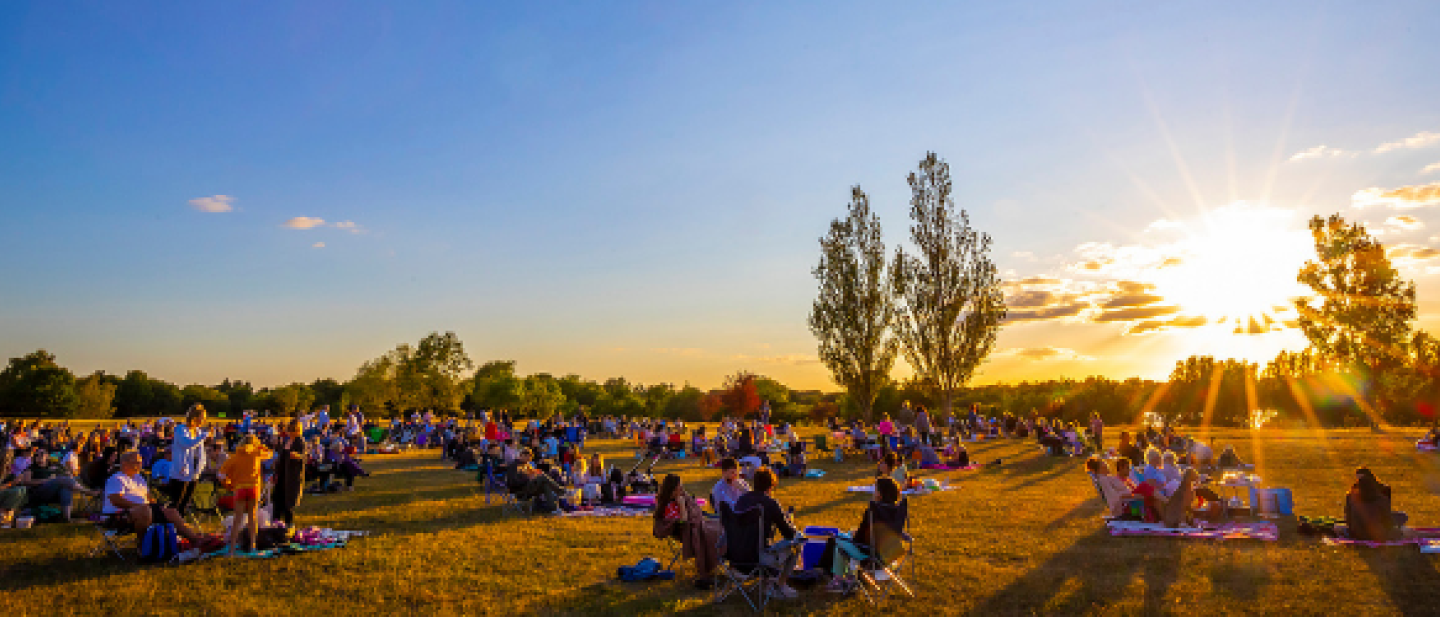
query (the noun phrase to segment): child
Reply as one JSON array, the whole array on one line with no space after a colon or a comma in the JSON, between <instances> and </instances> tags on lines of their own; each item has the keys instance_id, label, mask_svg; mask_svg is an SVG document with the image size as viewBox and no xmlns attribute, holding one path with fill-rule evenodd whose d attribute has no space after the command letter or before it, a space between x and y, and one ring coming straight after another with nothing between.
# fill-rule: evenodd
<instances>
[{"instance_id":1,"label":"child","mask_svg":"<svg viewBox=\"0 0 1440 617\"><path fill-rule=\"evenodd\" d=\"M220 475L225 485L235 490L234 516L227 541L226 553L231 555L234 551L241 524L240 516L246 516L251 548L255 547L258 534L258 505L262 482L262 463L274 453L270 450L260 445L255 435L246 435L237 449L221 467Z\"/></svg>"}]
</instances>

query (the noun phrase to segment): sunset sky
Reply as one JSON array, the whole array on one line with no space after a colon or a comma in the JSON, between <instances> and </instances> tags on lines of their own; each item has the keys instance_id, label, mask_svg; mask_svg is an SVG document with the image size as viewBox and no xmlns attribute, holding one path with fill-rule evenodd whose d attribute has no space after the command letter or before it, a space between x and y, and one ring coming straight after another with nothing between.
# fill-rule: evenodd
<instances>
[{"instance_id":1,"label":"sunset sky","mask_svg":"<svg viewBox=\"0 0 1440 617\"><path fill-rule=\"evenodd\" d=\"M740 368L770 375L795 388L834 389L807 326L820 238L859 183L870 195L891 247L908 240L906 175L929 150L949 161L957 202L993 240L1013 315L978 382L1091 376L1164 378L1175 361L1196 353L1263 361L1304 344L1286 307L1298 268L1312 251L1305 220L1337 212L1369 225L1420 289L1421 327L1440 329L1440 48L1440 2L886 3L605 2L543 3L408 2L186 3L36 1L0 3L0 347L5 359L45 347L76 372L140 370L185 385L238 377L263 385L352 376L361 362L433 331L456 331L475 360L517 359L520 371L712 386Z\"/></svg>"}]
</instances>

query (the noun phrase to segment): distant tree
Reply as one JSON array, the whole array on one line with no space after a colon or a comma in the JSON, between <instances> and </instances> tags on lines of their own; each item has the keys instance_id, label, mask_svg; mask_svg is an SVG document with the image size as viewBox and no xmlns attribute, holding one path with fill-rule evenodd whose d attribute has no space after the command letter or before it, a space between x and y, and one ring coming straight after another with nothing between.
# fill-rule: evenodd
<instances>
[{"instance_id":1,"label":"distant tree","mask_svg":"<svg viewBox=\"0 0 1440 617\"><path fill-rule=\"evenodd\" d=\"M308 385L315 396L314 406L330 405L333 412L341 409L341 400L344 394L345 386L332 378L320 378Z\"/></svg>"},{"instance_id":2,"label":"distant tree","mask_svg":"<svg viewBox=\"0 0 1440 617\"><path fill-rule=\"evenodd\" d=\"M739 417L747 417L758 412L761 402L755 383L756 375L744 371L740 371L726 379L720 398L727 413Z\"/></svg>"},{"instance_id":3,"label":"distant tree","mask_svg":"<svg viewBox=\"0 0 1440 617\"><path fill-rule=\"evenodd\" d=\"M314 394L306 384L300 383L293 383L288 385L273 389L269 392L270 402L269 407L278 414L292 417L303 414L311 410L315 398Z\"/></svg>"},{"instance_id":4,"label":"distant tree","mask_svg":"<svg viewBox=\"0 0 1440 617\"><path fill-rule=\"evenodd\" d=\"M809 317L810 329L819 341L819 357L829 370L836 383L844 387L859 407L866 421L873 418L873 405L880 391L888 382L898 350L898 342L891 333L896 317L895 300L889 287L886 251L879 219L870 209L868 198L859 186L854 186L847 218L832 220L828 234L820 239L821 258L813 273L819 283L819 292Z\"/></svg>"},{"instance_id":5,"label":"distant tree","mask_svg":"<svg viewBox=\"0 0 1440 617\"><path fill-rule=\"evenodd\" d=\"M968 381L993 348L1006 309L999 276L989 254L992 241L989 235L972 229L966 211L956 209L952 199L949 165L930 152L908 179L911 189L911 239L914 245L914 256L899 247L891 269L892 286L899 303L896 332L907 360L919 379L934 391L944 414L951 413L955 395Z\"/></svg>"},{"instance_id":6,"label":"distant tree","mask_svg":"<svg viewBox=\"0 0 1440 617\"><path fill-rule=\"evenodd\" d=\"M519 407L521 410L540 418L546 418L552 416L565 404L567 400L555 379L547 375L531 375L523 380L523 384Z\"/></svg>"},{"instance_id":7,"label":"distant tree","mask_svg":"<svg viewBox=\"0 0 1440 617\"><path fill-rule=\"evenodd\" d=\"M75 417L90 419L107 419L114 416L113 398L118 386L116 382L102 372L98 372L77 381L75 388L77 399Z\"/></svg>"},{"instance_id":8,"label":"distant tree","mask_svg":"<svg viewBox=\"0 0 1440 617\"><path fill-rule=\"evenodd\" d=\"M196 404L202 405L211 416L218 417L222 414L228 414L230 408L229 399L225 394L216 389L200 385L190 385L181 389L181 405L186 408Z\"/></svg>"},{"instance_id":9,"label":"distant tree","mask_svg":"<svg viewBox=\"0 0 1440 617\"><path fill-rule=\"evenodd\" d=\"M712 421L718 417L724 410L725 404L721 396L716 393L710 393L703 396L698 406L698 409L702 420L707 422Z\"/></svg>"},{"instance_id":10,"label":"distant tree","mask_svg":"<svg viewBox=\"0 0 1440 617\"><path fill-rule=\"evenodd\" d=\"M0 415L27 417L73 417L79 405L75 390L75 378L68 370L58 365L54 355L42 349L22 357L10 359L8 365L0 374Z\"/></svg>"},{"instance_id":11,"label":"distant tree","mask_svg":"<svg viewBox=\"0 0 1440 617\"><path fill-rule=\"evenodd\" d=\"M525 393L525 384L515 373L516 362L512 361L492 361L484 364L476 372L471 382L470 406L475 409L506 409L518 411Z\"/></svg>"},{"instance_id":12,"label":"distant tree","mask_svg":"<svg viewBox=\"0 0 1440 617\"><path fill-rule=\"evenodd\" d=\"M706 394L697 388L688 384L668 398L662 413L663 417L693 421L702 421L706 419L702 407Z\"/></svg>"}]
</instances>

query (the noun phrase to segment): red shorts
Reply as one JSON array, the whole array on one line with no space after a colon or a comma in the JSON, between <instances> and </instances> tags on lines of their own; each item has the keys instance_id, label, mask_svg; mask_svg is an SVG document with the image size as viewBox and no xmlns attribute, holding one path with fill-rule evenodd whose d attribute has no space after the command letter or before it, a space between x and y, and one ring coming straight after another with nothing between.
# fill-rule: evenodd
<instances>
[{"instance_id":1,"label":"red shorts","mask_svg":"<svg viewBox=\"0 0 1440 617\"><path fill-rule=\"evenodd\" d=\"M256 501L259 497L259 489L256 487L245 487L236 489L235 496L237 500Z\"/></svg>"}]
</instances>

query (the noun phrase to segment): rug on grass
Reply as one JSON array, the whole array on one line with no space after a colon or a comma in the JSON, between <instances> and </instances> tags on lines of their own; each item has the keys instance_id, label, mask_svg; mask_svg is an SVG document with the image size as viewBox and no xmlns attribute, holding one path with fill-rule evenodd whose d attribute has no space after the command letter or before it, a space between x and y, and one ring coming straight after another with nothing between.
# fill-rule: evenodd
<instances>
[{"instance_id":1,"label":"rug on grass","mask_svg":"<svg viewBox=\"0 0 1440 617\"><path fill-rule=\"evenodd\" d=\"M1358 540L1342 537L1323 537L1321 541L1328 545L1343 546L1357 546L1369 548L1404 546L1413 544L1420 545L1422 552L1440 552L1440 548L1433 551L1426 551L1427 544L1431 542L1440 543L1440 528L1410 528L1409 530L1415 536L1392 541L1379 542L1375 541Z\"/></svg>"},{"instance_id":2,"label":"rug on grass","mask_svg":"<svg viewBox=\"0 0 1440 617\"><path fill-rule=\"evenodd\" d=\"M923 496L938 491L943 491L958 490L958 485L941 485L940 487L929 489L907 489L902 491L902 495L909 496ZM873 485L866 485L862 486L852 486L845 488L846 492L854 492L871 493L875 490Z\"/></svg>"},{"instance_id":3,"label":"rug on grass","mask_svg":"<svg viewBox=\"0 0 1440 617\"><path fill-rule=\"evenodd\" d=\"M969 465L961 467L955 466L936 464L922 464L919 468L926 470L949 471L968 471L981 469L984 465L977 463L973 463Z\"/></svg>"},{"instance_id":4,"label":"rug on grass","mask_svg":"<svg viewBox=\"0 0 1440 617\"><path fill-rule=\"evenodd\" d=\"M649 516L653 510L647 508L639 507L615 506L595 506L588 510L576 510L571 512L557 511L554 515L560 517L634 517Z\"/></svg>"},{"instance_id":5,"label":"rug on grass","mask_svg":"<svg viewBox=\"0 0 1440 617\"><path fill-rule=\"evenodd\" d=\"M1106 523L1111 536L1150 536L1224 540L1229 539L1255 539L1269 541L1278 541L1278 527L1275 523L1267 521L1245 522L1227 522L1217 526L1169 528L1159 523L1147 523L1136 521L1117 521L1113 520Z\"/></svg>"}]
</instances>

